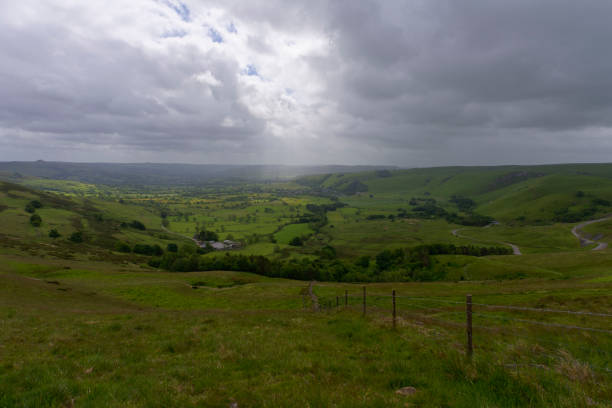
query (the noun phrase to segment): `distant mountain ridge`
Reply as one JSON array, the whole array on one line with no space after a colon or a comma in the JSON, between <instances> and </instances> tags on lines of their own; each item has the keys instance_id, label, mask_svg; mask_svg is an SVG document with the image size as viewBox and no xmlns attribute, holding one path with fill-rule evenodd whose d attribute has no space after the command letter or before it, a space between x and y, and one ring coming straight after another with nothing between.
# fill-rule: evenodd
<instances>
[{"instance_id":1,"label":"distant mountain ridge","mask_svg":"<svg viewBox=\"0 0 612 408\"><path fill-rule=\"evenodd\" d=\"M114 186L123 185L202 185L233 181L271 181L286 180L301 176L332 173L350 173L389 169L395 169L395 166L360 166L338 165L301 166L281 165L234 165L200 164L131 163L81 163L42 161L21 162L0 162L0 176L15 178L25 176L74 181Z\"/></svg>"}]
</instances>

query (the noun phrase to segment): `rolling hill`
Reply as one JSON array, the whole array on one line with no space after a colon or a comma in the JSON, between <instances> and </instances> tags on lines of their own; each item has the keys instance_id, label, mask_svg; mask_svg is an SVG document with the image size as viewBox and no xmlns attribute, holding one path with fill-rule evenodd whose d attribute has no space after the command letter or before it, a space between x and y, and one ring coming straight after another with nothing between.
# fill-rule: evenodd
<instances>
[{"instance_id":1,"label":"rolling hill","mask_svg":"<svg viewBox=\"0 0 612 408\"><path fill-rule=\"evenodd\" d=\"M352 196L356 200L367 198L388 199L391 208L412 197L432 198L438 201L442 207L457 210L451 201L453 197L469 198L476 204L475 211L502 221L535 224L557 222L576 222L612 212L612 164L567 164L563 165L474 167L450 167L398 170L382 170L348 174L340 173L302 177L295 180L300 184L321 191Z\"/></svg>"}]
</instances>

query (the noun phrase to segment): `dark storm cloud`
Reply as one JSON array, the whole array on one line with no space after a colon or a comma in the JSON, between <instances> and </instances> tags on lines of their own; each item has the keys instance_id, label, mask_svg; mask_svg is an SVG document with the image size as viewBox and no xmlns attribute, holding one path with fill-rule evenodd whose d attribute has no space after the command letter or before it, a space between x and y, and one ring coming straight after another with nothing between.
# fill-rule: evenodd
<instances>
[{"instance_id":1,"label":"dark storm cloud","mask_svg":"<svg viewBox=\"0 0 612 408\"><path fill-rule=\"evenodd\" d=\"M67 146L81 152L84 160L124 160L132 151L147 152L146 160L298 162L387 163L406 165L477 164L503 162L607 161L612 153L612 56L610 50L612 3L599 1L507 1L485 0L462 2L447 0L397 1L182 1L138 1L129 9L114 1L78 6L58 0L52 6L31 2L0 6L0 141L4 148L0 160L39 158L41 152L53 159Z\"/></svg>"},{"instance_id":2,"label":"dark storm cloud","mask_svg":"<svg viewBox=\"0 0 612 408\"><path fill-rule=\"evenodd\" d=\"M592 126L609 126L612 97L612 54L606 51L612 30L608 20L612 12L612 3L599 2L521 1L494 1L458 2L433 0L414 7L384 9L380 6L355 2L338 3L332 20L339 57L345 62L334 81L342 81L337 90L343 106L355 115L391 119L390 114L395 112L397 121L455 126L491 125L503 128L526 127L537 129L573 129Z\"/></svg>"}]
</instances>

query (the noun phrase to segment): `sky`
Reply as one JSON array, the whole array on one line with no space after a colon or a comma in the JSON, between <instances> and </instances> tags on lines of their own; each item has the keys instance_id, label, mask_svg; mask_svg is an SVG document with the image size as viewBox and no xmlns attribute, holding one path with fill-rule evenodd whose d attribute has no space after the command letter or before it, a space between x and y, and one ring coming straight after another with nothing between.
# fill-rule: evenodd
<instances>
[{"instance_id":1,"label":"sky","mask_svg":"<svg viewBox=\"0 0 612 408\"><path fill-rule=\"evenodd\" d=\"M27 160L257 164L365 164L416 167L450 165L521 164L612 161L612 23L612 2L600 0L409 0L307 0L129 0L22 0L0 2L0 161Z\"/></svg>"}]
</instances>

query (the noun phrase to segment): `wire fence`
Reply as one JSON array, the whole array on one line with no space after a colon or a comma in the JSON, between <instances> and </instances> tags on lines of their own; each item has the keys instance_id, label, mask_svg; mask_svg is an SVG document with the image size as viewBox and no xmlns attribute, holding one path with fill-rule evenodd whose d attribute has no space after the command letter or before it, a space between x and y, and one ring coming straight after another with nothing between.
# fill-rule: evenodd
<instances>
[{"instance_id":1,"label":"wire fence","mask_svg":"<svg viewBox=\"0 0 612 408\"><path fill-rule=\"evenodd\" d=\"M389 320L393 329L410 324L433 326L450 330L457 334L464 330L465 352L470 359L475 352L503 348L508 359L503 365L509 367L533 367L547 369L578 365L608 375L612 374L612 314L597 311L556 309L552 308L473 302L470 294L463 301L447 298L400 295L394 290L390 293L369 293L364 286L359 293L345 291L336 295L317 296L319 310L326 312L350 310L360 312L364 316L369 315L380 316ZM526 347L530 361L524 361ZM511 353L516 349L522 352Z\"/></svg>"}]
</instances>

